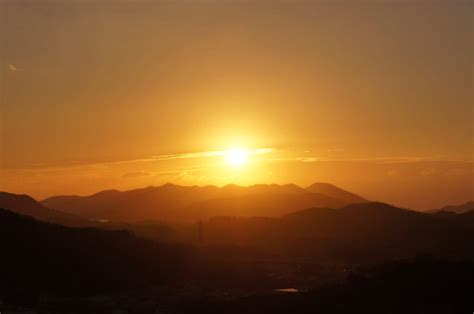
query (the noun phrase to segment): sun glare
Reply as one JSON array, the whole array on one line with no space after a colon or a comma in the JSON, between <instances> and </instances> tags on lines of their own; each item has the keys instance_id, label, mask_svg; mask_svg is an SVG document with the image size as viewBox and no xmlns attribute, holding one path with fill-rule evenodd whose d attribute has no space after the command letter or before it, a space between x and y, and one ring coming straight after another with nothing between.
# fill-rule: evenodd
<instances>
[{"instance_id":1,"label":"sun glare","mask_svg":"<svg viewBox=\"0 0 474 314\"><path fill-rule=\"evenodd\" d=\"M226 152L226 154L227 160L230 165L235 167L240 166L246 163L248 159L248 152L244 149L231 149Z\"/></svg>"}]
</instances>

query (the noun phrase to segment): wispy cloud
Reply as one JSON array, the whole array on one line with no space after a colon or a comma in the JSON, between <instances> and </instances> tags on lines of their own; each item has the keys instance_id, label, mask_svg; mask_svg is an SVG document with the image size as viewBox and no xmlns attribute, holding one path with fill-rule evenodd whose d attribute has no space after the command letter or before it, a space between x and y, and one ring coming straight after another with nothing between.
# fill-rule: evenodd
<instances>
[{"instance_id":1,"label":"wispy cloud","mask_svg":"<svg viewBox=\"0 0 474 314\"><path fill-rule=\"evenodd\" d=\"M436 169L434 168L426 168L424 169L419 173L423 176L427 176L434 175L436 173Z\"/></svg>"},{"instance_id":2,"label":"wispy cloud","mask_svg":"<svg viewBox=\"0 0 474 314\"><path fill-rule=\"evenodd\" d=\"M314 162L321 161L321 159L316 157L290 157L286 158L269 158L258 160L258 162Z\"/></svg>"},{"instance_id":3,"label":"wispy cloud","mask_svg":"<svg viewBox=\"0 0 474 314\"><path fill-rule=\"evenodd\" d=\"M269 155L253 159L248 161L257 163L272 162L303 162L307 163L326 162L356 162L382 164L424 163L436 162L451 163L474 163L472 160L451 160L421 157L382 157L360 158L333 158L325 156L319 156L312 154L308 151L298 154L287 150L275 148L253 148L246 150L249 155ZM122 165L130 165L144 163L153 163L172 160L197 159L203 159L227 155L227 151L221 151L207 151L157 155L141 158L110 161L71 161L60 164L51 164L38 162L27 165L23 167L15 168L18 170L36 170L40 169L61 170L84 167L93 168L112 167ZM280 153L283 153L283 157Z\"/></svg>"},{"instance_id":4,"label":"wispy cloud","mask_svg":"<svg viewBox=\"0 0 474 314\"><path fill-rule=\"evenodd\" d=\"M316 162L347 162L354 163L358 162L362 163L385 164L394 164L417 163L431 163L435 162L450 163L474 163L474 161L470 160L454 160L442 159L419 157L384 157L362 158L332 158L324 157L308 156L304 157L297 156L293 157L271 158L260 159L258 162L309 162L307 163Z\"/></svg>"},{"instance_id":5,"label":"wispy cloud","mask_svg":"<svg viewBox=\"0 0 474 314\"><path fill-rule=\"evenodd\" d=\"M13 64L9 64L7 65L9 70L12 72L22 71L23 70L19 68Z\"/></svg>"},{"instance_id":6,"label":"wispy cloud","mask_svg":"<svg viewBox=\"0 0 474 314\"><path fill-rule=\"evenodd\" d=\"M464 163L471 163L474 161L464 160L454 160L440 159L420 157L384 157L362 158L337 158L315 157L307 157L303 158L298 157L292 159L296 161L313 162L321 161L334 162L368 162L380 164L387 164L408 163L431 162L441 162Z\"/></svg>"},{"instance_id":7,"label":"wispy cloud","mask_svg":"<svg viewBox=\"0 0 474 314\"><path fill-rule=\"evenodd\" d=\"M148 157L132 159L112 161L95 161L90 162L86 161L83 162L79 161L72 161L59 165L53 165L45 163L37 163L29 164L29 167L34 168L55 168L57 169L74 167L95 166L107 166L138 163L155 162L182 159L192 159L207 158L221 156L225 156L227 152L225 151L205 151L201 152L193 152L174 154L155 155ZM254 148L252 149L246 149L247 154L252 155L267 154L281 151L274 148Z\"/></svg>"},{"instance_id":8,"label":"wispy cloud","mask_svg":"<svg viewBox=\"0 0 474 314\"><path fill-rule=\"evenodd\" d=\"M202 152L191 152L187 153L173 154L155 155L148 158L137 159L127 160L112 162L110 163L125 163L146 162L159 161L181 159L206 158L211 157L222 156L226 155L227 151L204 151ZM247 154L251 155L262 154L266 154L275 152L277 150L273 148L255 148L253 149L246 149Z\"/></svg>"},{"instance_id":9,"label":"wispy cloud","mask_svg":"<svg viewBox=\"0 0 474 314\"><path fill-rule=\"evenodd\" d=\"M132 172L126 173L122 175L122 178L133 178L142 177L151 176L152 174L150 172L146 171L135 171L137 172Z\"/></svg>"},{"instance_id":10,"label":"wispy cloud","mask_svg":"<svg viewBox=\"0 0 474 314\"><path fill-rule=\"evenodd\" d=\"M222 156L226 154L226 151L207 151L205 152L198 152L188 153L176 154L166 155L152 156L153 160L163 160L178 159L197 158L201 158L218 156ZM250 155L271 153L276 150L272 148L256 148L254 149L246 149L245 151Z\"/></svg>"}]
</instances>

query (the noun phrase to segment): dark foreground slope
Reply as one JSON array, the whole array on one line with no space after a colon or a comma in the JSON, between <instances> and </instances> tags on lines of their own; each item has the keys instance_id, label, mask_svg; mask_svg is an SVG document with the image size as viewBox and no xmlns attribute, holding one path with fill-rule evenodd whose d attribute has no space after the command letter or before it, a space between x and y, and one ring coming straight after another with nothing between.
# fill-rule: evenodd
<instances>
[{"instance_id":1,"label":"dark foreground slope","mask_svg":"<svg viewBox=\"0 0 474 314\"><path fill-rule=\"evenodd\" d=\"M144 285L164 283L174 278L192 252L191 248L173 244L159 244L151 241L139 239L124 231L106 231L90 228L70 228L37 221L30 217L18 215L7 210L0 210L0 249L2 257L0 261L0 295L18 295L34 293L77 294L86 293L90 294L117 289L126 289L139 287Z\"/></svg>"},{"instance_id":2,"label":"dark foreground slope","mask_svg":"<svg viewBox=\"0 0 474 314\"><path fill-rule=\"evenodd\" d=\"M231 290L256 289L272 287L277 284L269 275L268 267L257 263L262 258L253 251L234 246L196 247L175 243L161 243L136 237L127 231L110 231L91 228L73 228L48 223L36 220L31 217L19 215L8 210L0 209L0 299L12 300L25 298L36 302L40 296L48 295L57 296L92 296L100 294L126 293L159 287L169 289L177 288L192 291L198 288Z\"/></svg>"},{"instance_id":3,"label":"dark foreground slope","mask_svg":"<svg viewBox=\"0 0 474 314\"><path fill-rule=\"evenodd\" d=\"M261 250L279 254L283 258L299 260L351 263L371 263L401 258L407 258L422 254L430 254L442 257L461 257L472 258L474 254L474 224L469 224L468 215L451 218L407 210L375 202L350 205L340 209L316 208L298 211L280 218L244 218L222 217L212 219L202 224L202 237L204 242L209 244L226 243L257 247Z\"/></svg>"},{"instance_id":4,"label":"dark foreground slope","mask_svg":"<svg viewBox=\"0 0 474 314\"><path fill-rule=\"evenodd\" d=\"M75 215L48 208L43 205L28 195L23 195L4 192L0 192L0 208L5 208L19 214L31 216L41 220L60 224L70 226L84 226L89 223L87 220Z\"/></svg>"},{"instance_id":5,"label":"dark foreground slope","mask_svg":"<svg viewBox=\"0 0 474 314\"><path fill-rule=\"evenodd\" d=\"M472 240L470 227L453 236L455 225L433 216L407 212L384 204L373 203L362 207L355 205L338 210L316 209L299 212L281 219L238 219L244 223L245 236L232 244L243 242L241 247L210 240L196 248L177 244L163 244L137 238L126 231L107 231L88 228L70 228L42 222L4 210L0 210L0 301L0 311L5 312L28 308L43 313L326 313L377 313L455 313L459 310L472 309L470 295L473 285ZM373 267L374 261L396 259L403 251L415 255L426 252L425 248L443 247L450 244L450 250L433 251L438 257L417 259L409 262L394 262ZM230 233L238 234L238 226L219 223L219 231L214 236ZM275 292L276 288L296 287L302 291L291 295ZM357 271L361 259L368 263ZM332 228L336 233L330 237ZM364 247L362 239L368 243Z\"/></svg>"}]
</instances>

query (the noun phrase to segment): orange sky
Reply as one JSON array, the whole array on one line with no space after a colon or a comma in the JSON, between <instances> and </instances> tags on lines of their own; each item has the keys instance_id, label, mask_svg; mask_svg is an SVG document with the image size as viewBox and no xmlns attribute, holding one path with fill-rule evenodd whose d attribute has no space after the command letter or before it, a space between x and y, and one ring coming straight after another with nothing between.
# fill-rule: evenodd
<instances>
[{"instance_id":1,"label":"orange sky","mask_svg":"<svg viewBox=\"0 0 474 314\"><path fill-rule=\"evenodd\" d=\"M415 2L361 1L322 2L248 1L7 1L0 2L1 122L1 190L25 193L41 198L55 194L84 194L111 188L126 189L169 182L181 184L214 184L293 183L304 185L317 181L327 181L367 197L410 207L427 208L474 199L473 136L473 32L472 3L468 1L419 1ZM268 152L251 155L247 164L237 168L229 167L222 155L206 155L205 152L220 152L234 146L254 149L269 148Z\"/></svg>"}]
</instances>

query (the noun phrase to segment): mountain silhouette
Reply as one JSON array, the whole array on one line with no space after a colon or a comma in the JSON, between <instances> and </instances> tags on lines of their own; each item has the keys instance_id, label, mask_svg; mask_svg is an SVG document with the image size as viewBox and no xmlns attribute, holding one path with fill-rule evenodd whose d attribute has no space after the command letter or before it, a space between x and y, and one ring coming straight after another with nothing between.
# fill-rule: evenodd
<instances>
[{"instance_id":1,"label":"mountain silhouette","mask_svg":"<svg viewBox=\"0 0 474 314\"><path fill-rule=\"evenodd\" d=\"M433 212L428 212L428 213L437 218L451 223L470 228L474 228L474 208L473 210L463 211L459 213L452 211L441 210L437 210Z\"/></svg>"},{"instance_id":2,"label":"mountain silhouette","mask_svg":"<svg viewBox=\"0 0 474 314\"><path fill-rule=\"evenodd\" d=\"M15 298L20 298L19 302L30 296L35 300L41 295L71 296L94 295L106 293L143 291L140 289L158 287L208 287L227 290L231 288L247 289L254 286L267 287L275 280L269 277L268 269L260 266L256 267L252 259L261 260L261 256L253 251L233 246L213 246L199 247L173 242L164 243L141 238L126 230L103 230L89 227L83 228L73 228L44 222L0 208L0 251L2 255L0 262L0 299L15 302ZM4 311L0 301L0 310ZM60 311L53 313L64 313Z\"/></svg>"},{"instance_id":3,"label":"mountain silhouette","mask_svg":"<svg viewBox=\"0 0 474 314\"><path fill-rule=\"evenodd\" d=\"M461 214L464 213L471 211L474 211L474 201L469 201L465 203L460 205L449 205L438 209L430 210L430 212L449 212Z\"/></svg>"},{"instance_id":4,"label":"mountain silhouette","mask_svg":"<svg viewBox=\"0 0 474 314\"><path fill-rule=\"evenodd\" d=\"M126 231L108 231L91 228L72 228L38 221L28 216L19 215L8 210L0 209L0 248L2 255L0 262L0 295L7 295L17 293L36 292L75 293L84 292L91 293L118 288L131 287L148 282L161 283L171 276L178 266L186 261L192 251L189 247L173 244L162 244L137 238Z\"/></svg>"},{"instance_id":5,"label":"mountain silhouette","mask_svg":"<svg viewBox=\"0 0 474 314\"><path fill-rule=\"evenodd\" d=\"M473 256L474 248L474 225L465 225L459 220L441 219L429 214L399 208L383 203L372 202L349 205L340 209L322 208L314 208L297 211L279 218L257 218L215 217L202 225L204 242L216 244L231 243L242 245L254 245L263 250L298 259L335 261L348 263L371 262L411 257L421 254L431 254L439 256Z\"/></svg>"},{"instance_id":6,"label":"mountain silhouette","mask_svg":"<svg viewBox=\"0 0 474 314\"><path fill-rule=\"evenodd\" d=\"M311 185L306 188L309 192L323 194L334 198L345 201L347 203L359 203L368 202L367 200L355 194L342 189L328 183L323 183L319 182Z\"/></svg>"},{"instance_id":7,"label":"mountain silhouette","mask_svg":"<svg viewBox=\"0 0 474 314\"><path fill-rule=\"evenodd\" d=\"M182 217L188 215L195 218L206 219L215 216L223 216L221 215L244 217L258 216L275 217L283 215L295 210L302 209L315 206L337 208L343 206L346 202L321 194L300 192L292 193L282 192L262 191L262 192L208 200L194 203L188 207L176 210L175 214Z\"/></svg>"},{"instance_id":8,"label":"mountain silhouette","mask_svg":"<svg viewBox=\"0 0 474 314\"><path fill-rule=\"evenodd\" d=\"M197 223L185 224L167 243L143 239L131 231L90 228L73 228L40 221L8 210L0 209L0 296L10 308L0 306L0 310L23 309L27 303L43 312L53 309L52 313L103 313L126 312L131 305L148 306L146 310L133 312L153 313L158 309L174 313L228 313L267 313L312 313L315 308L328 313L345 313L346 307L333 308L339 302L362 310L368 307L373 314L388 304L413 304L420 308L429 301L435 309L442 294L442 305L452 307L466 304L467 289L472 283L474 251L474 227L463 223L474 217L474 211L461 214L450 213L446 216L412 211L377 202L351 204L338 208L308 208L278 217L214 217ZM312 289L292 296L286 296L273 292L278 287L291 287L295 284ZM413 258L422 255L449 262L438 262L432 259L417 259L413 262L391 263L400 259ZM245 188L230 186L226 188L240 195ZM183 187L167 186L169 193L178 193ZM118 192L106 191L98 196L106 199ZM397 299L399 290L405 291L407 284L409 288L401 301ZM294 195L300 195L299 189L290 188ZM48 297L51 303L43 303L44 296ZM23 197L26 203L32 205L31 199ZM207 193L215 193L215 188L208 188ZM92 302L83 296L95 296ZM267 188L257 185L256 190ZM361 266L363 271L353 272ZM280 187L271 187L278 192Z\"/></svg>"},{"instance_id":9,"label":"mountain silhouette","mask_svg":"<svg viewBox=\"0 0 474 314\"><path fill-rule=\"evenodd\" d=\"M34 217L41 220L71 226L81 226L87 224L87 220L81 218L75 215L69 213L65 213L57 210L49 209L28 195L22 195L4 192L0 192L0 208L5 208L17 213Z\"/></svg>"},{"instance_id":10,"label":"mountain silhouette","mask_svg":"<svg viewBox=\"0 0 474 314\"><path fill-rule=\"evenodd\" d=\"M337 191L343 198L338 198L321 193L316 193L292 184L282 185L273 184L269 185L260 184L246 187L234 185L228 185L220 188L213 186L182 186L169 184L157 187L150 187L121 192L114 190L104 191L88 196L56 196L45 199L41 202L46 207L61 211L76 214L91 219L102 219L131 222L149 219L168 219L190 221L209 218L218 215L261 216L277 216L310 207L324 207L337 208L349 204L348 200L363 200L355 197L348 197L351 193ZM336 194L334 188L331 193Z\"/></svg>"}]
</instances>

